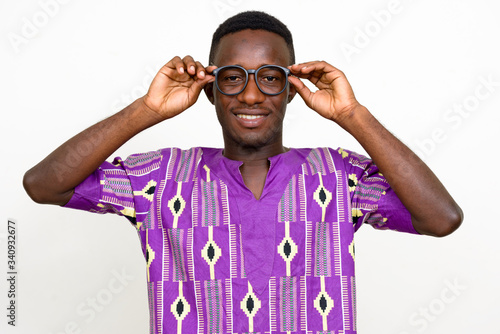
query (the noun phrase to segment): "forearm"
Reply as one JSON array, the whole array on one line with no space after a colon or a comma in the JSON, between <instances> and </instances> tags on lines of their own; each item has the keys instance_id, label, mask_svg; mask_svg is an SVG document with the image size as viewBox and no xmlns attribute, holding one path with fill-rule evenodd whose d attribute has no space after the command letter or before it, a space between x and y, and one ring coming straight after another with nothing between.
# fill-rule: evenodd
<instances>
[{"instance_id":1,"label":"forearm","mask_svg":"<svg viewBox=\"0 0 500 334\"><path fill-rule=\"evenodd\" d=\"M338 123L354 137L363 147L383 174L401 201L409 211L412 217L412 221L415 228L419 233L437 236L444 236L454 231L460 224L463 218L462 211L435 175L421 159L377 121L365 107L359 105L354 112Z\"/></svg>"},{"instance_id":2,"label":"forearm","mask_svg":"<svg viewBox=\"0 0 500 334\"><path fill-rule=\"evenodd\" d=\"M27 192L33 200L39 203L62 205L66 204L72 196L75 187L84 180L117 149L136 134L160 121L160 118L145 107L140 98L121 111L81 132L64 143L35 166L25 173L23 184Z\"/></svg>"}]
</instances>

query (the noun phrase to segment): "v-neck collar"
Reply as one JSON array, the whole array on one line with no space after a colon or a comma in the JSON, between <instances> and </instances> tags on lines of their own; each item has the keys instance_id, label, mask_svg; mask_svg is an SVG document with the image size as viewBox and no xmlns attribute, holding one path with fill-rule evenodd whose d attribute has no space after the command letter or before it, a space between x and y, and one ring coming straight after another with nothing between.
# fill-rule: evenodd
<instances>
[{"instance_id":1,"label":"v-neck collar","mask_svg":"<svg viewBox=\"0 0 500 334\"><path fill-rule=\"evenodd\" d=\"M280 188L281 183L287 183L296 170L305 160L311 149L290 149L289 151L267 158L270 162L270 167L266 176L265 184L261 195L259 199L255 199L252 192L247 188L243 180L240 170L243 162L226 158L223 154L223 150L219 148L201 148L203 153L202 158L203 162L207 165L211 172L217 176L229 186L237 186L243 188L245 193L252 196L255 201L264 201L268 196L277 191L275 187Z\"/></svg>"},{"instance_id":2,"label":"v-neck collar","mask_svg":"<svg viewBox=\"0 0 500 334\"><path fill-rule=\"evenodd\" d=\"M245 262L245 272L256 294L259 295L266 290L273 270L274 257L276 252L276 229L278 205L282 195L293 175L300 173L300 169L312 149L291 149L287 152L268 158L270 166L262 193L259 199L255 199L254 194L246 187L240 172L241 161L232 160L223 156L222 149L202 148L202 159L201 163L206 164L212 173L226 184L231 197L235 199L240 220L242 236L242 243Z\"/></svg>"}]
</instances>

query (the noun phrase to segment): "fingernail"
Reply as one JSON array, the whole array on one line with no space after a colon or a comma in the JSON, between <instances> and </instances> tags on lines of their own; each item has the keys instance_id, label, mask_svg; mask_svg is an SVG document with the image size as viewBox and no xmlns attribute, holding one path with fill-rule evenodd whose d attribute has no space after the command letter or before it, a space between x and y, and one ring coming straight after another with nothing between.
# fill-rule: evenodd
<instances>
[{"instance_id":1,"label":"fingernail","mask_svg":"<svg viewBox=\"0 0 500 334\"><path fill-rule=\"evenodd\" d=\"M203 79L205 76L205 72L204 71L200 71L200 75Z\"/></svg>"},{"instance_id":2,"label":"fingernail","mask_svg":"<svg viewBox=\"0 0 500 334\"><path fill-rule=\"evenodd\" d=\"M191 65L190 70L195 71L195 67L193 65L192 67Z\"/></svg>"},{"instance_id":3,"label":"fingernail","mask_svg":"<svg viewBox=\"0 0 500 334\"><path fill-rule=\"evenodd\" d=\"M179 70L179 71L182 75L184 73L184 69L182 66Z\"/></svg>"}]
</instances>

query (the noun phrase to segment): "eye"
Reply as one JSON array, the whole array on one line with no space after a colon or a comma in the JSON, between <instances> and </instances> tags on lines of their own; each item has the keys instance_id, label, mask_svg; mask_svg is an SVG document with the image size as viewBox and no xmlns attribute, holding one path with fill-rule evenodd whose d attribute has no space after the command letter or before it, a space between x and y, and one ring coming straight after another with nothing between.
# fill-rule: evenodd
<instances>
[{"instance_id":1,"label":"eye","mask_svg":"<svg viewBox=\"0 0 500 334\"><path fill-rule=\"evenodd\" d=\"M228 75L224 77L223 80L229 82L236 82L243 81L243 78L241 76L237 75Z\"/></svg>"},{"instance_id":2,"label":"eye","mask_svg":"<svg viewBox=\"0 0 500 334\"><path fill-rule=\"evenodd\" d=\"M270 68L265 68L260 71L259 72L258 77L260 83L267 85L281 85L282 83L285 79L285 73L280 69L272 67L268 67Z\"/></svg>"},{"instance_id":3,"label":"eye","mask_svg":"<svg viewBox=\"0 0 500 334\"><path fill-rule=\"evenodd\" d=\"M261 80L264 81L271 83L272 82L279 80L279 78L274 76L268 75L269 76L262 77Z\"/></svg>"}]
</instances>

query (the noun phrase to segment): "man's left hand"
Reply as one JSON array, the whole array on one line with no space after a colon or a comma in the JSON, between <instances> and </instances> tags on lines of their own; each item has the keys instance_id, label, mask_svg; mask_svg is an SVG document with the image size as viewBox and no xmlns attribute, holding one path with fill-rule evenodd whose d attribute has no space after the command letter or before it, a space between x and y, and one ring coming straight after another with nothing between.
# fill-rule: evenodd
<instances>
[{"instance_id":1,"label":"man's left hand","mask_svg":"<svg viewBox=\"0 0 500 334\"><path fill-rule=\"evenodd\" d=\"M296 89L305 102L307 106L314 110L319 114L324 117L339 123L352 115L356 108L360 106L354 95L352 88L343 72L331 65L323 61L314 61L293 65L288 67L293 75L289 77L289 81ZM298 78L306 79L313 83L319 90L313 92Z\"/></svg>"}]
</instances>

